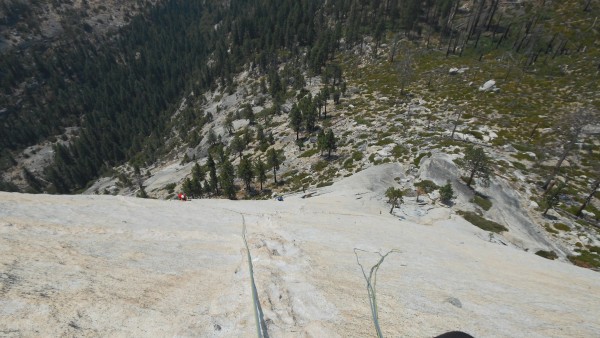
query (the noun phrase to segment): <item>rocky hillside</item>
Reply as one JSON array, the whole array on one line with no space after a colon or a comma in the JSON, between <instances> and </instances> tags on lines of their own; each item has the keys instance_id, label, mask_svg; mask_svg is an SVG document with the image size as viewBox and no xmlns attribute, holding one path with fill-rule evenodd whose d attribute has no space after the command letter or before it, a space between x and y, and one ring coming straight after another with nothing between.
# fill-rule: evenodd
<instances>
[{"instance_id":1,"label":"rocky hillside","mask_svg":"<svg viewBox=\"0 0 600 338\"><path fill-rule=\"evenodd\" d=\"M42 44L49 45L66 42L76 35L84 34L88 35L102 35L110 31L114 31L128 23L131 19L150 5L158 2L154 0L145 0L139 1L127 0L123 1L109 0L105 1L87 0L63 1L3 0L0 4L0 53L16 48L26 50L36 44Z\"/></svg>"}]
</instances>

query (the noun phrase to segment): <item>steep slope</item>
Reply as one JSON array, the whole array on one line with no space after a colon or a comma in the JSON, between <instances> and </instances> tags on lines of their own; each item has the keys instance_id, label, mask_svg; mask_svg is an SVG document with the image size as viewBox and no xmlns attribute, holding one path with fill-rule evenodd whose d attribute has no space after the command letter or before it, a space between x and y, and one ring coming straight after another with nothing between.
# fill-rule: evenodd
<instances>
[{"instance_id":1,"label":"steep slope","mask_svg":"<svg viewBox=\"0 0 600 338\"><path fill-rule=\"evenodd\" d=\"M466 223L443 206L433 205L419 223L387 214L388 206L381 199L381 190L402 175L397 164L372 167L322 190L317 190L314 197L287 196L284 201L252 201L196 200L189 202L161 201L108 196L55 196L0 193L0 295L0 330L7 335L139 335L251 336L255 330L247 264L241 233L244 214L256 283L267 326L272 336L327 336L362 337L374 335L365 284L353 248L383 253L395 248L400 252L390 254L381 266L377 281L379 322L386 336L424 337L459 328L476 336L512 336L545 337L598 336L600 323L596 315L600 302L597 292L600 282L595 272L489 242L485 233ZM359 251L359 262L368 269L380 256Z\"/></svg>"}]
</instances>

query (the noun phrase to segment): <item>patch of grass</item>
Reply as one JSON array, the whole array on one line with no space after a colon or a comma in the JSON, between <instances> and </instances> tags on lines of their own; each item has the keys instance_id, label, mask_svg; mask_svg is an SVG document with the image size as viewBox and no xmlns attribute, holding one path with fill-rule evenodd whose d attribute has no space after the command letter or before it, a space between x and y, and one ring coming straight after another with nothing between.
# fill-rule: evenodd
<instances>
[{"instance_id":1,"label":"patch of grass","mask_svg":"<svg viewBox=\"0 0 600 338\"><path fill-rule=\"evenodd\" d=\"M371 122L366 119L362 116L358 116L354 118L357 124L360 125L364 125L368 127L370 127L372 126Z\"/></svg>"},{"instance_id":2,"label":"patch of grass","mask_svg":"<svg viewBox=\"0 0 600 338\"><path fill-rule=\"evenodd\" d=\"M295 175L290 178L290 183L294 186L301 186L304 182L305 178L310 177L310 174L306 173L300 173Z\"/></svg>"},{"instance_id":3,"label":"patch of grass","mask_svg":"<svg viewBox=\"0 0 600 338\"><path fill-rule=\"evenodd\" d=\"M401 145L397 145L392 149L391 153L395 158L399 158L410 153L410 151L403 146Z\"/></svg>"},{"instance_id":4,"label":"patch of grass","mask_svg":"<svg viewBox=\"0 0 600 338\"><path fill-rule=\"evenodd\" d=\"M487 198L483 197L479 195L475 195L475 197L470 201L481 207L483 210L488 211L492 206L492 202Z\"/></svg>"},{"instance_id":5,"label":"patch of grass","mask_svg":"<svg viewBox=\"0 0 600 338\"><path fill-rule=\"evenodd\" d=\"M329 186L333 184L334 183L330 181L328 182L321 182L316 185L317 188Z\"/></svg>"},{"instance_id":6,"label":"patch of grass","mask_svg":"<svg viewBox=\"0 0 600 338\"><path fill-rule=\"evenodd\" d=\"M598 246L589 246L588 249L590 251L597 254L600 254L600 247Z\"/></svg>"},{"instance_id":7,"label":"patch of grass","mask_svg":"<svg viewBox=\"0 0 600 338\"><path fill-rule=\"evenodd\" d=\"M517 154L512 154L510 155L516 158L516 159L521 160L535 161L535 158L525 153L515 153Z\"/></svg>"},{"instance_id":8,"label":"patch of grass","mask_svg":"<svg viewBox=\"0 0 600 338\"><path fill-rule=\"evenodd\" d=\"M565 231L569 231L571 230L569 226L563 223L555 223L554 226L557 230Z\"/></svg>"},{"instance_id":9,"label":"patch of grass","mask_svg":"<svg viewBox=\"0 0 600 338\"><path fill-rule=\"evenodd\" d=\"M386 137L392 136L392 133L388 131L384 132L383 132L378 135L378 138L382 139L384 138L388 138Z\"/></svg>"},{"instance_id":10,"label":"patch of grass","mask_svg":"<svg viewBox=\"0 0 600 338\"><path fill-rule=\"evenodd\" d=\"M316 171L321 171L327 167L329 162L322 160L313 165L313 170Z\"/></svg>"},{"instance_id":11,"label":"patch of grass","mask_svg":"<svg viewBox=\"0 0 600 338\"><path fill-rule=\"evenodd\" d=\"M353 152L352 156L352 160L357 161L359 161L363 159L363 153L359 151L354 151L356 152Z\"/></svg>"},{"instance_id":12,"label":"patch of grass","mask_svg":"<svg viewBox=\"0 0 600 338\"><path fill-rule=\"evenodd\" d=\"M302 153L299 157L310 157L314 155L320 151L316 148L314 148L312 149L306 150L306 151Z\"/></svg>"},{"instance_id":13,"label":"patch of grass","mask_svg":"<svg viewBox=\"0 0 600 338\"><path fill-rule=\"evenodd\" d=\"M516 149L522 152L528 152L534 150L534 149L531 145L527 144L523 144L515 143L511 145Z\"/></svg>"},{"instance_id":14,"label":"patch of grass","mask_svg":"<svg viewBox=\"0 0 600 338\"><path fill-rule=\"evenodd\" d=\"M483 134L481 132L477 131L476 131L470 130L472 131L468 131L467 133L472 135L473 136L477 139L479 140L483 140Z\"/></svg>"},{"instance_id":15,"label":"patch of grass","mask_svg":"<svg viewBox=\"0 0 600 338\"><path fill-rule=\"evenodd\" d=\"M352 169L353 165L353 161L354 162L352 158L350 158L345 161L344 160L343 167L348 170Z\"/></svg>"},{"instance_id":16,"label":"patch of grass","mask_svg":"<svg viewBox=\"0 0 600 338\"><path fill-rule=\"evenodd\" d=\"M544 224L544 229L547 229L545 230L552 234L558 235L558 231L550 226L549 224Z\"/></svg>"},{"instance_id":17,"label":"patch of grass","mask_svg":"<svg viewBox=\"0 0 600 338\"><path fill-rule=\"evenodd\" d=\"M571 255L573 256L568 256L569 260L574 264L581 267L588 268L600 268L600 255L591 252L586 250L581 250L579 256Z\"/></svg>"},{"instance_id":18,"label":"patch of grass","mask_svg":"<svg viewBox=\"0 0 600 338\"><path fill-rule=\"evenodd\" d=\"M550 260L554 260L558 258L557 254L553 251L552 250L548 251L544 250L540 250L535 253L535 254L542 257Z\"/></svg>"},{"instance_id":19,"label":"patch of grass","mask_svg":"<svg viewBox=\"0 0 600 338\"><path fill-rule=\"evenodd\" d=\"M476 226L486 231L497 233L508 231L508 229L502 225L482 217L473 212L467 211L458 211L457 213L463 217L466 220Z\"/></svg>"},{"instance_id":20,"label":"patch of grass","mask_svg":"<svg viewBox=\"0 0 600 338\"><path fill-rule=\"evenodd\" d=\"M390 144L394 142L392 139L388 138L384 138L377 141L376 144L378 146L384 146Z\"/></svg>"},{"instance_id":21,"label":"patch of grass","mask_svg":"<svg viewBox=\"0 0 600 338\"><path fill-rule=\"evenodd\" d=\"M516 161L512 162L511 162L515 168L516 168L522 171L525 171L527 168L523 163Z\"/></svg>"}]
</instances>

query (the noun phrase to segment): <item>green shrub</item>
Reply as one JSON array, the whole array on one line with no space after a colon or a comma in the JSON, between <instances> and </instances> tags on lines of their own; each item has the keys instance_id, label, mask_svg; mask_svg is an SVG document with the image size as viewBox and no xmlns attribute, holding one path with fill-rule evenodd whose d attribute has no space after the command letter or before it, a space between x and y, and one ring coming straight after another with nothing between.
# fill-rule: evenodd
<instances>
[{"instance_id":1,"label":"green shrub","mask_svg":"<svg viewBox=\"0 0 600 338\"><path fill-rule=\"evenodd\" d=\"M586 250L581 250L579 256L571 255L573 256L568 256L569 260L574 264L581 267L588 268L600 268L600 255L590 252Z\"/></svg>"},{"instance_id":2,"label":"green shrub","mask_svg":"<svg viewBox=\"0 0 600 338\"><path fill-rule=\"evenodd\" d=\"M565 231L569 231L571 230L569 226L563 223L555 223L554 226L557 230Z\"/></svg>"},{"instance_id":3,"label":"green shrub","mask_svg":"<svg viewBox=\"0 0 600 338\"><path fill-rule=\"evenodd\" d=\"M361 116L357 116L356 118L355 116L355 120L358 125L365 125L369 127L373 126L372 125L371 122L366 119L365 118Z\"/></svg>"},{"instance_id":4,"label":"green shrub","mask_svg":"<svg viewBox=\"0 0 600 338\"><path fill-rule=\"evenodd\" d=\"M468 131L467 133L471 134L473 136L477 139L479 140L483 140L483 134L481 132L477 131Z\"/></svg>"},{"instance_id":5,"label":"green shrub","mask_svg":"<svg viewBox=\"0 0 600 338\"><path fill-rule=\"evenodd\" d=\"M464 219L476 226L486 231L498 233L504 232L509 230L502 225L482 217L473 212L467 211L458 211L457 213L461 215Z\"/></svg>"},{"instance_id":6,"label":"green shrub","mask_svg":"<svg viewBox=\"0 0 600 338\"><path fill-rule=\"evenodd\" d=\"M518 169L524 171L528 168L522 163L517 161L513 161L515 162L512 162L513 166Z\"/></svg>"},{"instance_id":7,"label":"green shrub","mask_svg":"<svg viewBox=\"0 0 600 338\"><path fill-rule=\"evenodd\" d=\"M399 158L409 153L409 150L405 148L406 147L399 145L395 145L391 152L391 153L395 158Z\"/></svg>"},{"instance_id":8,"label":"green shrub","mask_svg":"<svg viewBox=\"0 0 600 338\"><path fill-rule=\"evenodd\" d=\"M316 171L320 171L326 168L329 162L322 160L313 165L313 170Z\"/></svg>"},{"instance_id":9,"label":"green shrub","mask_svg":"<svg viewBox=\"0 0 600 338\"><path fill-rule=\"evenodd\" d=\"M413 162L415 166L419 166L420 164L421 159L426 156L431 156L431 152L426 152L428 153L422 153L417 156L414 160Z\"/></svg>"},{"instance_id":10,"label":"green shrub","mask_svg":"<svg viewBox=\"0 0 600 338\"><path fill-rule=\"evenodd\" d=\"M545 224L544 227L549 233L555 234L559 234L559 231L558 231L552 227L548 224Z\"/></svg>"},{"instance_id":11,"label":"green shrub","mask_svg":"<svg viewBox=\"0 0 600 338\"><path fill-rule=\"evenodd\" d=\"M349 170L350 169L353 167L353 162L354 162L352 158L350 158L345 161L344 160L343 166L344 168Z\"/></svg>"},{"instance_id":12,"label":"green shrub","mask_svg":"<svg viewBox=\"0 0 600 338\"><path fill-rule=\"evenodd\" d=\"M320 151L316 148L314 148L312 149L306 150L306 151L302 153L299 157L310 157L319 152Z\"/></svg>"},{"instance_id":13,"label":"green shrub","mask_svg":"<svg viewBox=\"0 0 600 338\"><path fill-rule=\"evenodd\" d=\"M516 158L516 159L521 160L535 161L535 158L534 158L529 155L525 153L515 153L517 154L512 154L510 155Z\"/></svg>"},{"instance_id":14,"label":"green shrub","mask_svg":"<svg viewBox=\"0 0 600 338\"><path fill-rule=\"evenodd\" d=\"M479 195L475 195L475 197L470 201L481 207L483 210L488 211L492 206L492 202L487 198L483 197Z\"/></svg>"},{"instance_id":15,"label":"green shrub","mask_svg":"<svg viewBox=\"0 0 600 338\"><path fill-rule=\"evenodd\" d=\"M315 186L318 188L332 185L334 183L332 182L322 182L320 183L319 183Z\"/></svg>"},{"instance_id":16,"label":"green shrub","mask_svg":"<svg viewBox=\"0 0 600 338\"><path fill-rule=\"evenodd\" d=\"M448 181L446 185L442 186L439 190L440 196L440 200L444 203L449 203L454 197L454 193L450 182Z\"/></svg>"},{"instance_id":17,"label":"green shrub","mask_svg":"<svg viewBox=\"0 0 600 338\"><path fill-rule=\"evenodd\" d=\"M552 250L548 251L542 250L540 250L535 253L535 254L542 257L550 260L554 260L558 258L557 254L553 251Z\"/></svg>"},{"instance_id":18,"label":"green shrub","mask_svg":"<svg viewBox=\"0 0 600 338\"><path fill-rule=\"evenodd\" d=\"M356 152L353 152L352 156L352 160L357 161L359 161L363 159L363 153L359 151L354 151Z\"/></svg>"},{"instance_id":19,"label":"green shrub","mask_svg":"<svg viewBox=\"0 0 600 338\"><path fill-rule=\"evenodd\" d=\"M168 193L171 194L173 193L176 186L176 183L172 183L168 184L162 189L167 190Z\"/></svg>"},{"instance_id":20,"label":"green shrub","mask_svg":"<svg viewBox=\"0 0 600 338\"><path fill-rule=\"evenodd\" d=\"M597 254L600 254L600 247L598 246L590 246L589 245L588 250Z\"/></svg>"},{"instance_id":21,"label":"green shrub","mask_svg":"<svg viewBox=\"0 0 600 338\"><path fill-rule=\"evenodd\" d=\"M439 185L438 187L433 181L429 180L422 180L424 181L417 182L413 185L418 188L421 188L424 192L429 193L433 192L435 190L439 189Z\"/></svg>"},{"instance_id":22,"label":"green shrub","mask_svg":"<svg viewBox=\"0 0 600 338\"><path fill-rule=\"evenodd\" d=\"M388 138L384 138L377 141L376 144L378 146L382 146L390 144L394 142L392 139Z\"/></svg>"}]
</instances>

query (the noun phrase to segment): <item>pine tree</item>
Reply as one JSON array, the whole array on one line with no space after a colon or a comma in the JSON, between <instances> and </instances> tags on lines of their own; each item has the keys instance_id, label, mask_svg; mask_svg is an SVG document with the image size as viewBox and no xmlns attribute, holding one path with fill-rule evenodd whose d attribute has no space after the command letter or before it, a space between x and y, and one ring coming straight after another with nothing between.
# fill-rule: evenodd
<instances>
[{"instance_id":1,"label":"pine tree","mask_svg":"<svg viewBox=\"0 0 600 338\"><path fill-rule=\"evenodd\" d=\"M329 87L325 86L321 91L320 94L323 104L323 110L324 108L323 115L323 119L326 119L327 117L327 100L329 99L330 93Z\"/></svg>"},{"instance_id":2,"label":"pine tree","mask_svg":"<svg viewBox=\"0 0 600 338\"><path fill-rule=\"evenodd\" d=\"M593 197L597 194L597 192L600 187L600 178L596 178L590 186L590 192L581 204L581 205L578 209L575 214L576 216L581 217L583 213L583 211L586 207L591 201Z\"/></svg>"},{"instance_id":3,"label":"pine tree","mask_svg":"<svg viewBox=\"0 0 600 338\"><path fill-rule=\"evenodd\" d=\"M205 173L204 172L198 162L197 161L192 169L192 179L195 180L200 181L204 180Z\"/></svg>"},{"instance_id":4,"label":"pine tree","mask_svg":"<svg viewBox=\"0 0 600 338\"><path fill-rule=\"evenodd\" d=\"M442 186L439 190L440 195L440 199L443 203L448 204L454 197L454 192L451 184L449 180L446 185Z\"/></svg>"},{"instance_id":5,"label":"pine tree","mask_svg":"<svg viewBox=\"0 0 600 338\"><path fill-rule=\"evenodd\" d=\"M325 138L326 148L328 152L328 158L332 157L331 156L331 152L337 149L336 140L335 136L332 130L333 129L329 129L327 133Z\"/></svg>"},{"instance_id":6,"label":"pine tree","mask_svg":"<svg viewBox=\"0 0 600 338\"><path fill-rule=\"evenodd\" d=\"M224 123L224 127L228 132L231 136L233 133L233 120L234 122L233 114L231 111L226 117Z\"/></svg>"},{"instance_id":7,"label":"pine tree","mask_svg":"<svg viewBox=\"0 0 600 338\"><path fill-rule=\"evenodd\" d=\"M207 141L210 146L212 146L216 144L217 142L217 138L216 134L212 128L210 128L208 133L208 137Z\"/></svg>"},{"instance_id":8,"label":"pine tree","mask_svg":"<svg viewBox=\"0 0 600 338\"><path fill-rule=\"evenodd\" d=\"M246 191L249 192L251 188L251 183L254 177L254 172L253 170L251 161L246 157L245 157L240 160L240 162L238 166L238 177L244 181L246 187Z\"/></svg>"},{"instance_id":9,"label":"pine tree","mask_svg":"<svg viewBox=\"0 0 600 338\"><path fill-rule=\"evenodd\" d=\"M544 210L543 215L546 216L547 212L551 209L557 206L560 202L560 197L563 191L566 186L566 182L560 182L558 186L553 188L550 188L544 196L540 204Z\"/></svg>"},{"instance_id":10,"label":"pine tree","mask_svg":"<svg viewBox=\"0 0 600 338\"><path fill-rule=\"evenodd\" d=\"M224 195L230 199L235 199L236 195L236 191L234 183L235 177L235 171L233 165L227 158L221 165L220 173L219 178L219 182L223 191Z\"/></svg>"},{"instance_id":11,"label":"pine tree","mask_svg":"<svg viewBox=\"0 0 600 338\"><path fill-rule=\"evenodd\" d=\"M302 118L304 122L306 131L307 133L311 133L315 128L317 116L317 111L315 105L313 104L311 95L309 94L308 96L301 99L299 103L299 107L302 113Z\"/></svg>"},{"instance_id":12,"label":"pine tree","mask_svg":"<svg viewBox=\"0 0 600 338\"><path fill-rule=\"evenodd\" d=\"M299 138L299 134L302 124L302 114L300 110L296 104L294 104L291 109L290 113L290 123L289 121L290 126L296 133L296 140L300 139Z\"/></svg>"},{"instance_id":13,"label":"pine tree","mask_svg":"<svg viewBox=\"0 0 600 338\"><path fill-rule=\"evenodd\" d=\"M203 193L202 181L204 180L205 174L201 166L196 162L192 170L192 178L190 184L190 190L187 194L190 196L198 197L202 197Z\"/></svg>"},{"instance_id":14,"label":"pine tree","mask_svg":"<svg viewBox=\"0 0 600 338\"><path fill-rule=\"evenodd\" d=\"M255 115L253 111L253 110L249 104L245 104L243 109L242 112L242 116L249 121L249 124L252 125L255 123Z\"/></svg>"},{"instance_id":15,"label":"pine tree","mask_svg":"<svg viewBox=\"0 0 600 338\"><path fill-rule=\"evenodd\" d=\"M390 187L386 190L385 195L388 199L388 203L392 204L391 205L390 214L392 214L394 208L399 206L403 201L403 191L398 188L397 188Z\"/></svg>"},{"instance_id":16,"label":"pine tree","mask_svg":"<svg viewBox=\"0 0 600 338\"><path fill-rule=\"evenodd\" d=\"M192 196L193 194L193 185L192 181L189 177L187 178L186 178L182 184L182 189L183 193L189 196Z\"/></svg>"},{"instance_id":17,"label":"pine tree","mask_svg":"<svg viewBox=\"0 0 600 338\"><path fill-rule=\"evenodd\" d=\"M241 159L242 155L242 154L246 147L242 139L238 138L240 137L236 135L232 140L230 146L232 151L239 154L238 155Z\"/></svg>"},{"instance_id":18,"label":"pine tree","mask_svg":"<svg viewBox=\"0 0 600 338\"><path fill-rule=\"evenodd\" d=\"M217 176L216 165L211 154L210 153L208 154L207 165L206 163L209 173L209 180L208 185L209 183L210 191L215 195L219 195L218 178Z\"/></svg>"},{"instance_id":19,"label":"pine tree","mask_svg":"<svg viewBox=\"0 0 600 338\"><path fill-rule=\"evenodd\" d=\"M465 154L463 159L459 161L458 166L467 171L469 176L467 180L467 186L470 186L475 176L481 178L484 186L489 186L490 176L492 175L490 159L482 148L474 148L473 146L469 146L465 151Z\"/></svg>"},{"instance_id":20,"label":"pine tree","mask_svg":"<svg viewBox=\"0 0 600 338\"><path fill-rule=\"evenodd\" d=\"M266 165L259 157L256 161L255 166L255 173L258 180L260 184L260 189L262 192L263 188L263 184L266 180Z\"/></svg>"},{"instance_id":21,"label":"pine tree","mask_svg":"<svg viewBox=\"0 0 600 338\"><path fill-rule=\"evenodd\" d=\"M243 135L242 134L243 141L246 147L250 145L250 143L253 141L254 135L253 131L249 126L245 127Z\"/></svg>"},{"instance_id":22,"label":"pine tree","mask_svg":"<svg viewBox=\"0 0 600 338\"><path fill-rule=\"evenodd\" d=\"M280 168L281 163L280 160L278 153L275 149L272 148L268 150L267 155L267 165L273 169L274 182L277 184L277 180L276 173Z\"/></svg>"}]
</instances>

